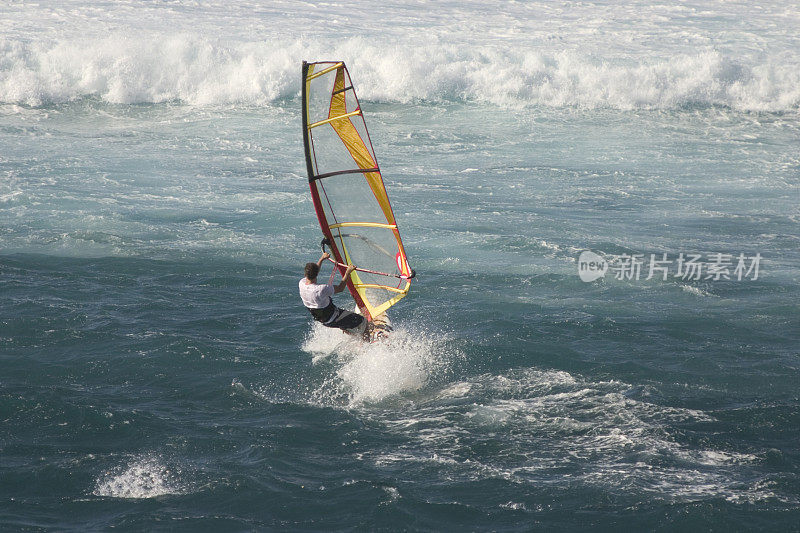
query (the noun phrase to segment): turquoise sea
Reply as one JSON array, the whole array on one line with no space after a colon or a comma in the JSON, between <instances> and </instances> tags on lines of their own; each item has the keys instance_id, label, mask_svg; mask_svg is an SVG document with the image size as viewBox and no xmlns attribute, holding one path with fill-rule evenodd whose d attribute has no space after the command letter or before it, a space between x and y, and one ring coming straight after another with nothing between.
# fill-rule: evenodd
<instances>
[{"instance_id":1,"label":"turquoise sea","mask_svg":"<svg viewBox=\"0 0 800 533\"><path fill-rule=\"evenodd\" d=\"M800 531L800 21L800 9L786 2L380 2L67 1L0 5L0 531L536 531L617 530L650 531ZM301 61L346 60L359 96L410 262L418 274L409 295L390 312L396 330L388 342L365 345L313 324L296 293L304 262L318 259L320 235L305 176L299 105ZM586 283L579 275L579 257L588 250L606 265L605 275ZM686 262L693 257L700 271L686 276Z\"/></svg>"}]
</instances>

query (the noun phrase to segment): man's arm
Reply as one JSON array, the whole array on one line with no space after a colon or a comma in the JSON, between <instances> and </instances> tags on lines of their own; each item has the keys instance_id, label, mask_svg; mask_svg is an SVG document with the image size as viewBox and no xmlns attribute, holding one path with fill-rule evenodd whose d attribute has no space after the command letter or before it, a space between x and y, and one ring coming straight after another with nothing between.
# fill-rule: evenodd
<instances>
[{"instance_id":1,"label":"man's arm","mask_svg":"<svg viewBox=\"0 0 800 533\"><path fill-rule=\"evenodd\" d=\"M353 265L349 265L343 275L342 280L339 284L334 287L334 294L342 292L346 288L347 284L347 280L352 272L357 268Z\"/></svg>"},{"instance_id":2,"label":"man's arm","mask_svg":"<svg viewBox=\"0 0 800 533\"><path fill-rule=\"evenodd\" d=\"M327 252L323 252L322 256L320 258L317 262L317 266L321 268L322 264L324 260L330 257L330 254Z\"/></svg>"}]
</instances>

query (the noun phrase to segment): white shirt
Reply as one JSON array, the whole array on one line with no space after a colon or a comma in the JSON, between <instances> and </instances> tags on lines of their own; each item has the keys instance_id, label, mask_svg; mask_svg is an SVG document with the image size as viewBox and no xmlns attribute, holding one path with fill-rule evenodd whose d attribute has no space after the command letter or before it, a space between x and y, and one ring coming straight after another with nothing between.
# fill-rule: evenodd
<instances>
[{"instance_id":1,"label":"white shirt","mask_svg":"<svg viewBox=\"0 0 800 533\"><path fill-rule=\"evenodd\" d=\"M315 283L307 284L305 278L302 278L299 283L299 290L301 299L306 307L314 309L320 309L328 306L334 293L334 286L331 284L324 285Z\"/></svg>"}]
</instances>

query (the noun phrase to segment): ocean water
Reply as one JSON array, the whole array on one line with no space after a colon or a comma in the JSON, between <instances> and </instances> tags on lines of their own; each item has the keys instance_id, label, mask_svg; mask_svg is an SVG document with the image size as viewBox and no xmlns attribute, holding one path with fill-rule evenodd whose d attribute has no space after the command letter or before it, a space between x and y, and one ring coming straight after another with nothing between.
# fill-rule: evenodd
<instances>
[{"instance_id":1,"label":"ocean water","mask_svg":"<svg viewBox=\"0 0 800 533\"><path fill-rule=\"evenodd\" d=\"M0 5L0 529L78 531L401 530L446 531L613 530L800 530L800 8L791 2L408 2L68 1ZM320 236L305 176L299 108L301 60L346 60L360 98L416 279L410 295L391 311L396 330L388 342L365 346L313 324L295 292L304 262L318 258ZM586 283L579 277L579 257L588 249L607 265L604 277ZM680 260L695 256L704 269L698 279L681 274ZM639 273L623 268L631 256L641 262ZM669 271L650 270L651 259Z\"/></svg>"}]
</instances>

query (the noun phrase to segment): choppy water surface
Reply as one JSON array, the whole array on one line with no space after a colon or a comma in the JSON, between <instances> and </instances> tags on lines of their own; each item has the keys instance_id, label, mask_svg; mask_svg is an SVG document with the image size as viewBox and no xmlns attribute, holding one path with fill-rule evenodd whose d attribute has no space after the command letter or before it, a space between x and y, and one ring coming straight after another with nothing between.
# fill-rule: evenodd
<instances>
[{"instance_id":1,"label":"choppy water surface","mask_svg":"<svg viewBox=\"0 0 800 533\"><path fill-rule=\"evenodd\" d=\"M242 530L259 529L509 530L598 528L795 530L800 519L800 403L798 389L800 203L798 10L780 3L592 4L441 4L426 8L371 5L218 4L82 2L0 7L0 497L2 529ZM302 264L317 257L320 237L304 175L298 105L300 60L346 59L359 93L412 265L420 273L411 293L393 312L396 332L388 343L364 346L311 323L295 292ZM638 254L671 259L669 278L616 279L613 270L591 284L580 281L577 258L586 249L607 259ZM758 278L689 280L674 276L678 254L729 255L762 256Z\"/></svg>"}]
</instances>

